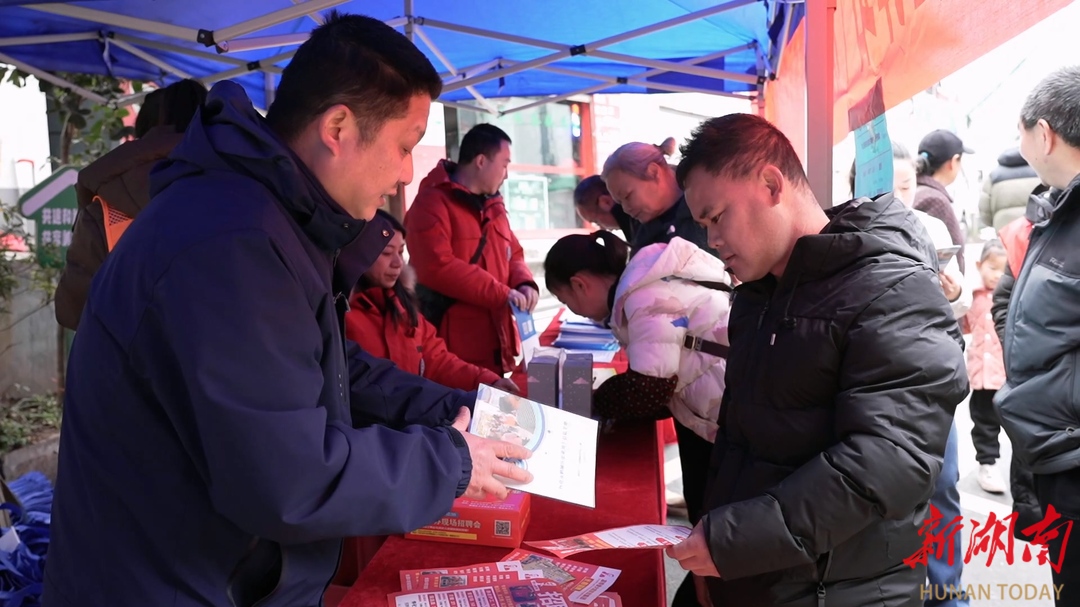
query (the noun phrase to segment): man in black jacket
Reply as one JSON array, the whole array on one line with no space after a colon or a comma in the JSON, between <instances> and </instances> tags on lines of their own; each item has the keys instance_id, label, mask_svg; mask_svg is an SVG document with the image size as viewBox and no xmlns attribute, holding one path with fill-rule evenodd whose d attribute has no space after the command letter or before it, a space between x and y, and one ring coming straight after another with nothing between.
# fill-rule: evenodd
<instances>
[{"instance_id":1,"label":"man in black jacket","mask_svg":"<svg viewBox=\"0 0 1080 607\"><path fill-rule=\"evenodd\" d=\"M1080 79L1080 66L1061 69L1040 82L1022 107L1020 119L1021 153L1046 185L1062 190L1045 219L1034 223L1022 266L1017 273L1007 317L1003 344L1007 381L995 397L996 407L1019 459L1034 473L1036 494L1047 521L1055 517L1045 531L1057 530L1056 537L1046 536L1055 586L1065 586L1056 600L1058 607L1080 605L1080 559L1075 551L1066 557L1067 530L1080 520L1080 403L1077 386L1080 327L1080 260L1076 243L1080 235Z\"/></svg>"},{"instance_id":2,"label":"man in black jacket","mask_svg":"<svg viewBox=\"0 0 1080 607\"><path fill-rule=\"evenodd\" d=\"M743 284L736 289L730 320L728 370L703 517L688 540L668 551L686 568L708 578L710 599L716 605L861 606L869 602L916 607L936 589L924 587L926 563L908 565L924 545L918 529L927 520L929 500L940 469L954 410L968 392L961 335L939 283L929 241L918 219L889 194L823 211L812 194L798 157L783 134L759 116L734 114L706 121L685 145L678 175L694 217L708 229L709 243Z\"/></svg>"}]
</instances>

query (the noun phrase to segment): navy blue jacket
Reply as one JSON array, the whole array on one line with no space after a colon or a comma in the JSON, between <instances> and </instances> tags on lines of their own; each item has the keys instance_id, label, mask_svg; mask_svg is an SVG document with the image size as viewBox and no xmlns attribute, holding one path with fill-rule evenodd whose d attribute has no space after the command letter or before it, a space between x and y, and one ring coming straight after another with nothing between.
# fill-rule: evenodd
<instances>
[{"instance_id":1,"label":"navy blue jacket","mask_svg":"<svg viewBox=\"0 0 1080 607\"><path fill-rule=\"evenodd\" d=\"M306 168L269 129L238 85L227 82L215 86L182 142L152 176L153 203L132 224L96 276L70 358L44 603L45 607L143 605L292 607L317 605L336 568L342 537L404 532L439 519L468 485L472 465L462 436L448 425L459 407L472 405L474 395L441 387L364 354L342 336L346 293L393 235L388 227L352 219L333 202Z\"/></svg>"}]
</instances>

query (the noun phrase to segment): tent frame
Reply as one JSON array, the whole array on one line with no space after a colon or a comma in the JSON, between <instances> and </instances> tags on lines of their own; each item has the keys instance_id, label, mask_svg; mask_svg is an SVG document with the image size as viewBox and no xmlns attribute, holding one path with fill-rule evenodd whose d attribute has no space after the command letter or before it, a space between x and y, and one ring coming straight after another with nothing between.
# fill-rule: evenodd
<instances>
[{"instance_id":1,"label":"tent frame","mask_svg":"<svg viewBox=\"0 0 1080 607\"><path fill-rule=\"evenodd\" d=\"M645 58L603 50L609 46L759 2L763 0L734 0L581 45L569 45L415 16L413 0L403 0L405 15L385 22L392 27L399 28L415 43L417 37L446 68L444 92L466 89L478 105L449 101L439 101L450 106L503 115L585 94L599 93L613 86L632 85L673 92L693 92L761 101L765 67L756 41L702 57L677 62ZM0 38L0 47L97 39L116 46L166 73L185 79L191 75L153 54L154 50L216 60L231 67L199 79L206 84L261 70L264 75L268 105L273 96L273 75L283 72L277 64L292 58L295 49L250 62L229 55L240 51L297 46L307 39L308 33L242 37L304 16L321 23L319 12L344 3L349 0L291 0L293 5L216 30L185 27L64 3L27 4L23 8L88 21L106 26L144 32L214 48L218 54L107 30L69 34ZM474 86L531 69L536 69L597 81L594 85L501 111ZM554 51L541 57L523 62L499 58L458 70L432 40L424 28L434 28ZM678 73L758 85L757 93L741 94L647 80L663 73ZM587 71L587 65L572 69L551 64L580 54L649 69L629 76L617 77ZM145 93L108 100L6 55L0 55L0 60L97 102L121 106L140 101ZM758 48L758 75L738 73L697 65L748 48Z\"/></svg>"}]
</instances>

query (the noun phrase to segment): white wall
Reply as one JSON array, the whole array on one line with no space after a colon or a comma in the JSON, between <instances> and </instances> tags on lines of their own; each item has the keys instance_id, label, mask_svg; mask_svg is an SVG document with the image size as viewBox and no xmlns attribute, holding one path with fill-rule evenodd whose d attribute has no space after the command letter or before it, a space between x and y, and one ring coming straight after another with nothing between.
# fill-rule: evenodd
<instances>
[{"instance_id":1,"label":"white wall","mask_svg":"<svg viewBox=\"0 0 1080 607\"><path fill-rule=\"evenodd\" d=\"M45 98L39 89L37 79L29 78L21 89L6 81L0 84L0 139L0 203L11 206L15 204L19 195L34 186L36 182L51 174L51 168L48 161L50 153ZM32 160L33 165L18 160Z\"/></svg>"}]
</instances>

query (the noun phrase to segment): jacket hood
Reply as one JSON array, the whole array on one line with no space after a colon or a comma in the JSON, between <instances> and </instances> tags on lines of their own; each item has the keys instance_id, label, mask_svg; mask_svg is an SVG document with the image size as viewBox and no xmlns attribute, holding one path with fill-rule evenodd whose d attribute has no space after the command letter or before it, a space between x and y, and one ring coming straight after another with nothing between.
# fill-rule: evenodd
<instances>
[{"instance_id":1,"label":"jacket hood","mask_svg":"<svg viewBox=\"0 0 1080 607\"><path fill-rule=\"evenodd\" d=\"M148 192L137 185L142 184L145 188L145 178L137 180L124 179L128 173L145 165L165 159L169 154L183 139L184 135L167 126L158 126L147 132L142 138L128 142L116 148L81 170L78 177L80 184L96 194L107 184L115 180L122 180L127 187L115 189L109 203L128 215L134 216L149 200ZM140 170L147 171L148 167Z\"/></svg>"},{"instance_id":2,"label":"jacket hood","mask_svg":"<svg viewBox=\"0 0 1080 607\"><path fill-rule=\"evenodd\" d=\"M306 166L270 128L267 122L255 110L241 86L229 81L224 81L214 86L209 93L204 106L193 119L182 142L173 150L167 161L157 166L151 176L151 196L156 195L175 181L210 171L226 171L239 173L256 181L266 187L315 244L325 251L337 251L352 242L364 228L366 222L352 218L333 200Z\"/></svg>"},{"instance_id":3,"label":"jacket hood","mask_svg":"<svg viewBox=\"0 0 1080 607\"><path fill-rule=\"evenodd\" d=\"M891 253L937 269L936 252L922 223L905 205L889 193L873 199L860 199L826 210L830 221L819 234L801 237L796 243L784 275L793 274L799 281L830 276L866 258Z\"/></svg>"},{"instance_id":4,"label":"jacket hood","mask_svg":"<svg viewBox=\"0 0 1080 607\"><path fill-rule=\"evenodd\" d=\"M632 257L621 277L615 292L615 308L619 308L626 297L632 292L657 282L677 278L695 281L731 284L731 279L722 262L694 244L680 237L674 237L670 242L650 245L642 249Z\"/></svg>"},{"instance_id":5,"label":"jacket hood","mask_svg":"<svg viewBox=\"0 0 1080 607\"><path fill-rule=\"evenodd\" d=\"M997 160L999 165L1007 167L1019 167L1028 165L1027 161L1022 156L1018 148L1012 148L1001 153Z\"/></svg>"}]
</instances>

